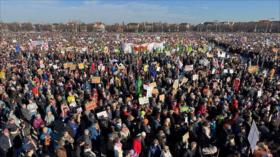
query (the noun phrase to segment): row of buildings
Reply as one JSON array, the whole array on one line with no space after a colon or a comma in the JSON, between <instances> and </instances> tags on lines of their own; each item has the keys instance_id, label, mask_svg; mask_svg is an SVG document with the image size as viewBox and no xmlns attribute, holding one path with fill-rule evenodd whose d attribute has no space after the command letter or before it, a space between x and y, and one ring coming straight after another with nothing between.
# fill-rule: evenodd
<instances>
[{"instance_id":1,"label":"row of buildings","mask_svg":"<svg viewBox=\"0 0 280 157\"><path fill-rule=\"evenodd\" d=\"M174 24L163 23L159 22L155 23L150 23L146 22L140 23L131 23L125 24L123 23L119 24L119 23L111 25L106 25L100 22L92 23L71 22L67 23L40 24L24 23L6 23L0 22L0 31L11 31L15 32L22 31L32 31L39 32L43 31L58 32L115 32L181 32L192 31L215 32L264 32L271 33L280 32L280 21L275 21L263 20L256 22L206 22L196 25L192 25L188 23Z\"/></svg>"}]
</instances>

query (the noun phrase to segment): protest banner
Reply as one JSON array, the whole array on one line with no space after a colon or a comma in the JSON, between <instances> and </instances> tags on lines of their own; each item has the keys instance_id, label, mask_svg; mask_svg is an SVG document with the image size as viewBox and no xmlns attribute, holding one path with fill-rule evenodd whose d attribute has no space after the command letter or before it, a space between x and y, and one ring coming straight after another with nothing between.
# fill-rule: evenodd
<instances>
[{"instance_id":1,"label":"protest banner","mask_svg":"<svg viewBox=\"0 0 280 157\"><path fill-rule=\"evenodd\" d=\"M91 83L95 84L99 84L101 82L101 78L99 77L92 77L91 82Z\"/></svg>"}]
</instances>

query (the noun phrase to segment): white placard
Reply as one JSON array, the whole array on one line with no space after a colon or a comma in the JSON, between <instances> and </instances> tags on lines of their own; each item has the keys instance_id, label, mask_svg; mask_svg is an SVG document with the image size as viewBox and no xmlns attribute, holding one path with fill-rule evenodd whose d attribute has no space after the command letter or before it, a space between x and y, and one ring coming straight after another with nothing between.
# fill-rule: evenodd
<instances>
[{"instance_id":1,"label":"white placard","mask_svg":"<svg viewBox=\"0 0 280 157\"><path fill-rule=\"evenodd\" d=\"M103 118L101 117L106 118L108 117L108 115L106 111L102 111L102 112L97 113L97 117L99 118Z\"/></svg>"},{"instance_id":2,"label":"white placard","mask_svg":"<svg viewBox=\"0 0 280 157\"><path fill-rule=\"evenodd\" d=\"M199 79L197 78L200 77L196 74L195 73L192 77L193 82L194 81Z\"/></svg>"},{"instance_id":3,"label":"white placard","mask_svg":"<svg viewBox=\"0 0 280 157\"><path fill-rule=\"evenodd\" d=\"M144 104L148 104L149 102L149 101L148 97L142 97L140 98L139 99L139 104L143 105Z\"/></svg>"},{"instance_id":4,"label":"white placard","mask_svg":"<svg viewBox=\"0 0 280 157\"><path fill-rule=\"evenodd\" d=\"M255 121L253 121L248 137L248 140L250 144L250 146L252 150L253 152L255 148L257 143L259 140L259 132L257 127Z\"/></svg>"}]
</instances>

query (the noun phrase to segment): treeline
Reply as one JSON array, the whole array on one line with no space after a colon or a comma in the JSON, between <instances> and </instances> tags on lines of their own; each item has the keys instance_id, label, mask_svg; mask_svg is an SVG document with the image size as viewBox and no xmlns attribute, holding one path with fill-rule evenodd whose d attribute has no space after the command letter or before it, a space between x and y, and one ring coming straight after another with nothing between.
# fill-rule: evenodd
<instances>
[{"instance_id":1,"label":"treeline","mask_svg":"<svg viewBox=\"0 0 280 157\"><path fill-rule=\"evenodd\" d=\"M70 22L65 24L61 23L45 24L19 23L0 23L0 31L10 31L14 32L27 31L43 32L41 31L60 32L120 32L184 32L188 31L211 32L251 32L274 33L280 33L280 21L274 21L262 20L264 21L252 22L207 22L200 24L196 25L192 25L188 23L175 24L161 23L149 23L145 22L141 23L133 23L123 24L125 23L119 24L119 23L111 25L106 25L100 22L92 23L88 24L79 22Z\"/></svg>"}]
</instances>

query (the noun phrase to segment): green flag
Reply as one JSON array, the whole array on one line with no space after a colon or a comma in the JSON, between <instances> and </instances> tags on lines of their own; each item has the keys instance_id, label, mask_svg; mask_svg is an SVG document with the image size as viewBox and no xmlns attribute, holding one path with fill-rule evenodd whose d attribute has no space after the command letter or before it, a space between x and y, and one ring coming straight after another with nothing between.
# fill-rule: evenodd
<instances>
[{"instance_id":1,"label":"green flag","mask_svg":"<svg viewBox=\"0 0 280 157\"><path fill-rule=\"evenodd\" d=\"M140 77L138 77L138 80L136 82L136 92L137 96L140 96L141 93L142 81Z\"/></svg>"}]
</instances>

